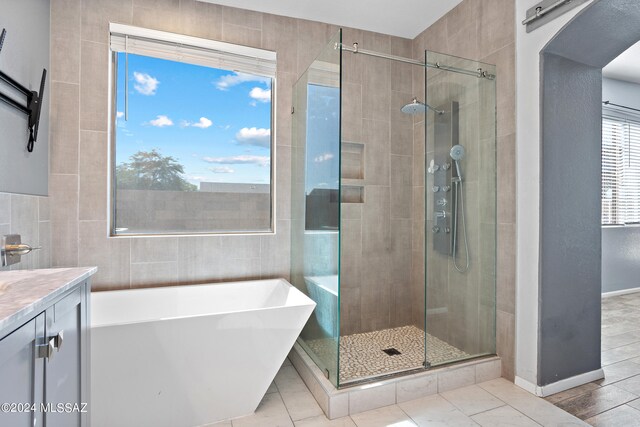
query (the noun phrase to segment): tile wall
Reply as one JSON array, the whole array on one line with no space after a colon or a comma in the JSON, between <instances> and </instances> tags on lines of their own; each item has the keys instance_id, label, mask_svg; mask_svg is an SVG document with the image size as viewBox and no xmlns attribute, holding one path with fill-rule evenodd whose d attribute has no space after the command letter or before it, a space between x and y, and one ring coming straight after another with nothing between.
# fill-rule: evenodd
<instances>
[{"instance_id":1,"label":"tile wall","mask_svg":"<svg viewBox=\"0 0 640 427\"><path fill-rule=\"evenodd\" d=\"M497 65L497 252L496 280L497 284L497 344L497 350L502 359L502 376L514 380L515 310L515 210L516 206L515 191L515 8L512 0L465 0L413 40L413 51L414 59L424 60L425 49ZM423 190L417 177L424 177L424 165L421 161L425 143L421 139L421 133L417 132L414 141L414 202L421 197ZM414 280L414 299L417 303L414 310L421 317L420 307L425 306L421 299L421 281ZM424 82L424 76L421 72L414 72L414 89ZM424 274L419 263L414 262L414 277L420 278ZM422 253L414 251L414 260L422 259ZM421 207L414 203L415 215L419 214ZM478 296L469 294L465 299L471 299ZM420 243L413 248L421 248Z\"/></svg>"},{"instance_id":2,"label":"tile wall","mask_svg":"<svg viewBox=\"0 0 640 427\"><path fill-rule=\"evenodd\" d=\"M22 257L21 262L7 267L0 267L0 271L11 269L24 269L47 268L51 266L51 226L49 208L49 199L46 197L16 194L0 193L0 235L15 234L21 234L22 242L35 247L41 247L40 251L36 250Z\"/></svg>"},{"instance_id":3,"label":"tile wall","mask_svg":"<svg viewBox=\"0 0 640 427\"><path fill-rule=\"evenodd\" d=\"M337 30L337 26L237 9L191 0L58 0L52 3L51 100L52 104L50 202L51 232L56 238L56 251L50 255L52 266L98 265L94 286L97 290L289 276L290 232L291 87ZM192 35L277 51L276 126L275 133L276 197L276 233L267 235L124 238L108 238L107 174L108 170L108 21ZM510 0L466 0L413 41L362 31L345 29L345 42L360 41L362 47L391 53L423 59L425 48L498 64L498 84L498 350L503 359L503 375L513 379L515 259L515 125L514 6ZM369 203L379 197L385 218L382 227L373 216L369 226L361 207L354 206L344 232L361 233L362 255L366 251L364 235L379 238L380 242L370 241L375 256L359 258L368 265L360 266L368 275L379 260L386 274L396 267L418 274L421 267L415 244L397 251L398 259L388 259L387 245L403 245L411 236L412 215L395 207L408 204L420 210L419 195L422 189L414 167L412 177L405 176L408 161L418 165L423 159L414 146L424 132L399 127L390 115L397 113L391 106L385 112L372 110L386 95L387 101L412 95L415 87L398 87L411 78L406 70L389 70L384 82L356 67L354 73L363 73L361 82L345 81L345 93L354 92L347 100L360 100L351 134L345 133L346 140L366 139L367 133L391 135L379 144L386 155L369 159L369 166L381 161L369 175ZM382 327L378 316L367 315L367 308L386 300L383 321L391 325L405 312L394 309L410 302L395 297L405 282L379 284L378 292L362 294L358 286L369 281L362 275L348 286L352 323L344 323L345 330ZM366 87L369 77L372 85L385 87L383 95ZM410 234L397 240L384 238ZM407 202L409 187L413 200ZM395 279L404 275L392 273Z\"/></svg>"}]
</instances>

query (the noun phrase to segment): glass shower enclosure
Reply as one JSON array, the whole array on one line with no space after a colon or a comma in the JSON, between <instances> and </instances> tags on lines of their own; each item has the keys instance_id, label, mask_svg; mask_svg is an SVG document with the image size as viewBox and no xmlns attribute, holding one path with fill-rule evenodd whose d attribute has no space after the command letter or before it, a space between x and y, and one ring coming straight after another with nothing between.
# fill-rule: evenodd
<instances>
[{"instance_id":1,"label":"glass shower enclosure","mask_svg":"<svg viewBox=\"0 0 640 427\"><path fill-rule=\"evenodd\" d=\"M398 57L343 44L341 30L329 42L293 87L291 282L318 303L298 342L336 387L352 385L495 353L496 163L495 110L495 68L490 65L427 51L423 60Z\"/></svg>"}]
</instances>

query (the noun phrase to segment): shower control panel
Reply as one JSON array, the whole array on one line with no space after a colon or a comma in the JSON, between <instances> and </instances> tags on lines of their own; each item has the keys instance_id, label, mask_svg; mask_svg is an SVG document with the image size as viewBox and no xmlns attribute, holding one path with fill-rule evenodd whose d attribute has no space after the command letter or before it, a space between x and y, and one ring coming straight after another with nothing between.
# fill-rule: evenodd
<instances>
[{"instance_id":1,"label":"shower control panel","mask_svg":"<svg viewBox=\"0 0 640 427\"><path fill-rule=\"evenodd\" d=\"M455 209L452 187L453 181L456 177L456 169L450 156L451 147L457 144L459 139L458 116L458 102L452 102L437 108L445 113L434 115L434 151L427 170L431 181L430 186L433 199L427 202L433 211L431 232L434 250L446 255L451 255L454 222L453 213Z\"/></svg>"}]
</instances>

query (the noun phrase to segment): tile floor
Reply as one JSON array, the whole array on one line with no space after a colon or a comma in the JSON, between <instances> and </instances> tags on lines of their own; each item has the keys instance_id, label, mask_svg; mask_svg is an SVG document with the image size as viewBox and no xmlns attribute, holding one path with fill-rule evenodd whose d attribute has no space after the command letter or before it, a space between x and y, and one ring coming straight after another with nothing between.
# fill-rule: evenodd
<instances>
[{"instance_id":1,"label":"tile floor","mask_svg":"<svg viewBox=\"0 0 640 427\"><path fill-rule=\"evenodd\" d=\"M602 363L606 378L547 397L546 400L582 419L593 426L640 427L640 292L631 294L605 298L602 302Z\"/></svg>"},{"instance_id":2,"label":"tile floor","mask_svg":"<svg viewBox=\"0 0 640 427\"><path fill-rule=\"evenodd\" d=\"M498 379L405 402L333 420L327 419L293 366L287 360L280 370L269 390L254 415L216 424L220 427L375 427L391 426L396 427L425 426L486 426L490 427L511 426L588 426L585 423L553 405L526 392L505 379Z\"/></svg>"}]
</instances>

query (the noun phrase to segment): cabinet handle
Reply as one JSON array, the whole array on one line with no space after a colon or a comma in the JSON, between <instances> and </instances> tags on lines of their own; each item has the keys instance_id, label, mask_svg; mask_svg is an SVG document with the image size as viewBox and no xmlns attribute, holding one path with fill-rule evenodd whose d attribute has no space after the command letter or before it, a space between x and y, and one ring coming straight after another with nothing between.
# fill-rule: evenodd
<instances>
[{"instance_id":1,"label":"cabinet handle","mask_svg":"<svg viewBox=\"0 0 640 427\"><path fill-rule=\"evenodd\" d=\"M47 343L42 345L37 345L37 357L42 358L51 359L54 355L54 350L60 351L63 343L63 338L64 334L62 330L55 336L51 337Z\"/></svg>"},{"instance_id":2,"label":"cabinet handle","mask_svg":"<svg viewBox=\"0 0 640 427\"><path fill-rule=\"evenodd\" d=\"M63 330L61 330L56 336L51 339L54 341L54 347L58 350L56 351L60 351L61 348L63 343Z\"/></svg>"},{"instance_id":3,"label":"cabinet handle","mask_svg":"<svg viewBox=\"0 0 640 427\"><path fill-rule=\"evenodd\" d=\"M41 345L37 345L37 357L40 358L46 358L48 359L52 357L54 353L54 340L52 337L52 339L48 341L48 343Z\"/></svg>"}]
</instances>

